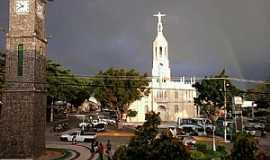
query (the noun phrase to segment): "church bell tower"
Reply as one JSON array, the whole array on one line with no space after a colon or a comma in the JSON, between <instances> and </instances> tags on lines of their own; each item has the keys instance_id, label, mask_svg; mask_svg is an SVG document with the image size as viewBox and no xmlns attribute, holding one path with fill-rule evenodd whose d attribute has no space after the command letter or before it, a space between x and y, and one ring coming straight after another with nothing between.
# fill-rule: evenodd
<instances>
[{"instance_id":1,"label":"church bell tower","mask_svg":"<svg viewBox=\"0 0 270 160\"><path fill-rule=\"evenodd\" d=\"M163 33L163 28L162 19L160 19L166 15L159 12L158 14L154 15L154 16L158 18L157 29L157 35L153 43L153 59L152 76L154 77L154 81L158 82L159 83L164 83L170 79L171 78L169 65L168 50L168 43Z\"/></svg>"},{"instance_id":2,"label":"church bell tower","mask_svg":"<svg viewBox=\"0 0 270 160\"><path fill-rule=\"evenodd\" d=\"M45 152L45 144L46 100L46 55L47 43L45 29L45 18L47 6L47 0L9 0L9 29L6 38L6 59L5 82L5 89L3 95L3 105L0 114L0 158L11 158L15 159L26 158L35 159Z\"/></svg>"}]
</instances>

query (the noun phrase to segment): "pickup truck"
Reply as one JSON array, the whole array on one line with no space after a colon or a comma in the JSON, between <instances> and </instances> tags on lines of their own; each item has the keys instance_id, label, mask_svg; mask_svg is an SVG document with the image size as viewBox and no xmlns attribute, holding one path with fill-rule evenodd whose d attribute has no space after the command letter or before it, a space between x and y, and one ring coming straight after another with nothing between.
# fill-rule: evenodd
<instances>
[{"instance_id":1,"label":"pickup truck","mask_svg":"<svg viewBox=\"0 0 270 160\"><path fill-rule=\"evenodd\" d=\"M60 138L61 141L73 141L73 138L75 138L75 141L78 142L92 142L95 138L96 140L96 132L88 132L76 131L74 132L73 132L61 135Z\"/></svg>"}]
</instances>

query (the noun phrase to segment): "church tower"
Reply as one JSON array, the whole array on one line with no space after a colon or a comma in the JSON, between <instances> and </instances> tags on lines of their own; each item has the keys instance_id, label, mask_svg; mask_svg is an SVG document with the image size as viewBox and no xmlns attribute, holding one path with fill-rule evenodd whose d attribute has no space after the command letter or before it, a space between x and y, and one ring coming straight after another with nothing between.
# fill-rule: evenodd
<instances>
[{"instance_id":1,"label":"church tower","mask_svg":"<svg viewBox=\"0 0 270 160\"><path fill-rule=\"evenodd\" d=\"M153 76L155 81L161 83L163 83L171 79L169 64L168 51L168 43L163 33L163 28L162 19L160 19L166 15L162 14L159 12L158 14L154 15L154 16L158 18L157 29L157 35L153 43L153 59L152 76Z\"/></svg>"},{"instance_id":2,"label":"church tower","mask_svg":"<svg viewBox=\"0 0 270 160\"><path fill-rule=\"evenodd\" d=\"M6 61L5 84L5 89L3 95L3 105L0 114L0 158L11 158L15 159L26 158L35 159L45 152L45 147L46 97L46 55L47 43L45 29L45 20L47 0L9 0L9 29L6 38Z\"/></svg>"}]
</instances>

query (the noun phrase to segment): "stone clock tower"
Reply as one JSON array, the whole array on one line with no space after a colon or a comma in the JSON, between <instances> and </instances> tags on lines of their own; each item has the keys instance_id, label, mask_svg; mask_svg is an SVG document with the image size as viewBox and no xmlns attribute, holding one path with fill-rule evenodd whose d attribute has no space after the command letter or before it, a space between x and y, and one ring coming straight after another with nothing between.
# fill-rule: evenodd
<instances>
[{"instance_id":1,"label":"stone clock tower","mask_svg":"<svg viewBox=\"0 0 270 160\"><path fill-rule=\"evenodd\" d=\"M6 57L5 90L3 96L3 105L0 114L0 158L15 158L13 159L26 158L35 159L45 152L45 131L46 97L46 53L47 43L45 29L45 20L47 0L9 0L9 30L7 34L6 45L7 52Z\"/></svg>"}]
</instances>

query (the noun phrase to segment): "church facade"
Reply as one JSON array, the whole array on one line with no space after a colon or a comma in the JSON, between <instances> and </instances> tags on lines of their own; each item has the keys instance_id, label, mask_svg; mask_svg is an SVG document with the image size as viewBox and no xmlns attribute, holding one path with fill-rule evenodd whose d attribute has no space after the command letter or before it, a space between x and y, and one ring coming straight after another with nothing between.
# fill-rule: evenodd
<instances>
[{"instance_id":1,"label":"church facade","mask_svg":"<svg viewBox=\"0 0 270 160\"><path fill-rule=\"evenodd\" d=\"M145 114L150 111L159 112L162 121L175 121L179 118L185 118L196 117L197 113L196 108L194 104L194 97L196 97L196 90L192 86L195 82L195 78L185 79L185 77L182 77L175 81L171 79L171 72L169 64L168 47L168 43L163 33L163 28L162 19L160 19L166 15L158 13L156 16L158 18L157 29L157 34L155 39L153 42L153 53L152 76L152 80L149 84L149 88L151 88L151 91L149 95L141 98L141 99L134 102L130 105L129 109L137 111L137 115L134 117L130 117L126 120L129 122L145 122Z\"/></svg>"}]
</instances>

